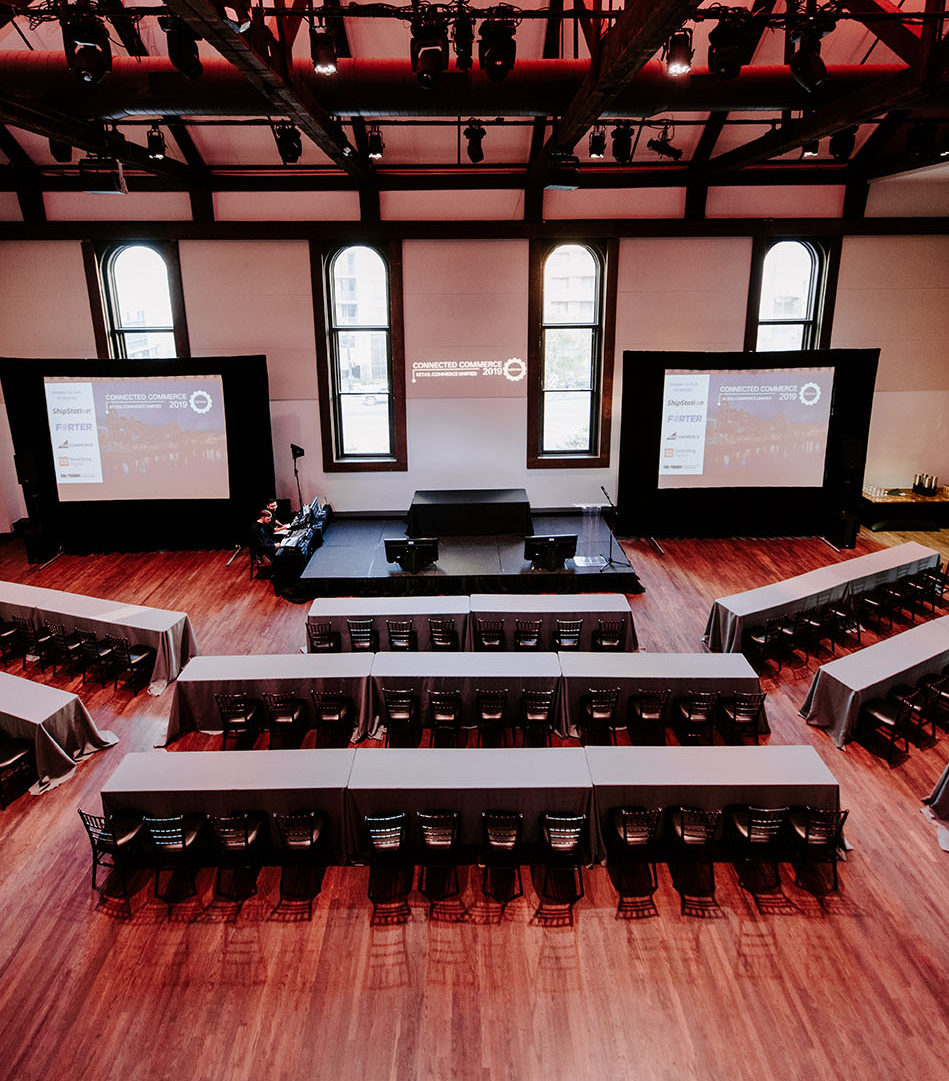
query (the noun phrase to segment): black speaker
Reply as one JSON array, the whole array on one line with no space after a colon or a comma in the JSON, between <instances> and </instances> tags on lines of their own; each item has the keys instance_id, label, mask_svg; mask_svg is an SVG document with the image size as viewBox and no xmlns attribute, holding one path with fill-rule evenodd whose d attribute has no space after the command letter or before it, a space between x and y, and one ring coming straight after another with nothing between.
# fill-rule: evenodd
<instances>
[{"instance_id":1,"label":"black speaker","mask_svg":"<svg viewBox=\"0 0 949 1081\"><path fill-rule=\"evenodd\" d=\"M846 512L842 512L836 522L828 538L835 547L842 549L854 549L860 526L857 516Z\"/></svg>"},{"instance_id":2,"label":"black speaker","mask_svg":"<svg viewBox=\"0 0 949 1081\"><path fill-rule=\"evenodd\" d=\"M23 531L27 557L29 564L40 564L45 563L54 558L59 550L58 543L51 530L44 527L32 526Z\"/></svg>"},{"instance_id":3,"label":"black speaker","mask_svg":"<svg viewBox=\"0 0 949 1081\"><path fill-rule=\"evenodd\" d=\"M40 481L36 456L33 452L26 452L13 455L17 481L21 485L32 484Z\"/></svg>"}]
</instances>

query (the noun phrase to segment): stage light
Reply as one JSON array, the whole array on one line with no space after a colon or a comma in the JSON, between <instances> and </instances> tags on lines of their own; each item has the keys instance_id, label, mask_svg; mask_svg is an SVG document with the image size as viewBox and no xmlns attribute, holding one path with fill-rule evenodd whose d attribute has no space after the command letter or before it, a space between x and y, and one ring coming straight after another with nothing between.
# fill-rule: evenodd
<instances>
[{"instance_id":1,"label":"stage light","mask_svg":"<svg viewBox=\"0 0 949 1081\"><path fill-rule=\"evenodd\" d=\"M101 194L127 194L128 191L121 163L114 157L107 155L90 155L79 160L79 178L82 189L87 192Z\"/></svg>"},{"instance_id":2,"label":"stage light","mask_svg":"<svg viewBox=\"0 0 949 1081\"><path fill-rule=\"evenodd\" d=\"M384 151L384 142L381 131L378 125L372 125L367 133L368 155L370 159L377 160L382 158Z\"/></svg>"},{"instance_id":3,"label":"stage light","mask_svg":"<svg viewBox=\"0 0 949 1081\"><path fill-rule=\"evenodd\" d=\"M855 147L857 128L853 126L831 134L829 141L829 152L834 159L840 162L848 161Z\"/></svg>"},{"instance_id":4,"label":"stage light","mask_svg":"<svg viewBox=\"0 0 949 1081\"><path fill-rule=\"evenodd\" d=\"M612 155L615 161L621 165L629 164L632 156L632 133L628 122L623 121L615 126L611 134L612 146Z\"/></svg>"},{"instance_id":5,"label":"stage light","mask_svg":"<svg viewBox=\"0 0 949 1081\"><path fill-rule=\"evenodd\" d=\"M432 88L448 66L449 54L448 34L446 20L442 15L424 11L413 19L411 27L412 39L410 49L411 65L420 85L425 88Z\"/></svg>"},{"instance_id":6,"label":"stage light","mask_svg":"<svg viewBox=\"0 0 949 1081\"><path fill-rule=\"evenodd\" d=\"M337 55L334 37L328 29L311 25L309 30L310 52L315 74L330 75L337 73Z\"/></svg>"},{"instance_id":7,"label":"stage light","mask_svg":"<svg viewBox=\"0 0 949 1081\"><path fill-rule=\"evenodd\" d=\"M66 164L72 162L73 149L72 145L66 142L57 139L49 138L49 145L50 153L55 161L62 164Z\"/></svg>"},{"instance_id":8,"label":"stage light","mask_svg":"<svg viewBox=\"0 0 949 1081\"><path fill-rule=\"evenodd\" d=\"M221 10L224 21L236 32L243 34L251 27L251 12L248 0L224 0Z\"/></svg>"},{"instance_id":9,"label":"stage light","mask_svg":"<svg viewBox=\"0 0 949 1081\"><path fill-rule=\"evenodd\" d=\"M930 121L924 121L914 124L907 133L906 142L906 149L910 156L918 160L922 160L934 157L936 153L936 125Z\"/></svg>"},{"instance_id":10,"label":"stage light","mask_svg":"<svg viewBox=\"0 0 949 1081\"><path fill-rule=\"evenodd\" d=\"M710 72L720 78L726 80L737 78L742 67L748 32L751 24L750 17L746 12L735 11L724 16L709 32L708 67Z\"/></svg>"},{"instance_id":11,"label":"stage light","mask_svg":"<svg viewBox=\"0 0 949 1081\"><path fill-rule=\"evenodd\" d=\"M606 144L606 136L605 129L599 127L595 127L590 136L589 143L589 156L593 159L601 159L605 156Z\"/></svg>"},{"instance_id":12,"label":"stage light","mask_svg":"<svg viewBox=\"0 0 949 1081\"><path fill-rule=\"evenodd\" d=\"M80 12L64 15L61 25L66 60L71 71L84 85L93 86L99 83L112 68L112 57L108 29L102 20L89 12Z\"/></svg>"},{"instance_id":13,"label":"stage light","mask_svg":"<svg viewBox=\"0 0 949 1081\"><path fill-rule=\"evenodd\" d=\"M488 10L488 18L481 24L479 43L479 66L490 82L502 82L514 66L516 58L515 21L515 10L508 5L502 4Z\"/></svg>"},{"instance_id":14,"label":"stage light","mask_svg":"<svg viewBox=\"0 0 949 1081\"><path fill-rule=\"evenodd\" d=\"M815 158L819 156L820 145L819 140L811 140L802 144L802 157L807 158Z\"/></svg>"},{"instance_id":15,"label":"stage light","mask_svg":"<svg viewBox=\"0 0 949 1081\"><path fill-rule=\"evenodd\" d=\"M692 30L687 28L682 28L671 35L666 44L664 50L666 69L668 75L676 77L687 74L691 71L693 51L692 44Z\"/></svg>"},{"instance_id":16,"label":"stage light","mask_svg":"<svg viewBox=\"0 0 949 1081\"><path fill-rule=\"evenodd\" d=\"M791 73L800 86L810 93L814 92L827 80L827 69L820 55L820 41L817 33L807 32L801 36L797 49L792 56L789 62Z\"/></svg>"},{"instance_id":17,"label":"stage light","mask_svg":"<svg viewBox=\"0 0 949 1081\"><path fill-rule=\"evenodd\" d=\"M463 132L463 134L467 141L467 154L470 161L475 164L481 163L484 159L484 152L482 144L485 134L485 130L478 119L471 118Z\"/></svg>"},{"instance_id":18,"label":"stage light","mask_svg":"<svg viewBox=\"0 0 949 1081\"><path fill-rule=\"evenodd\" d=\"M166 154L166 145L164 135L156 123L147 133L147 152L150 159L157 160L161 160L165 158Z\"/></svg>"},{"instance_id":19,"label":"stage light","mask_svg":"<svg viewBox=\"0 0 949 1081\"><path fill-rule=\"evenodd\" d=\"M459 71L467 72L471 70L473 59L474 23L467 11L461 10L456 16L453 24L452 35L456 59L456 65Z\"/></svg>"},{"instance_id":20,"label":"stage light","mask_svg":"<svg viewBox=\"0 0 949 1081\"><path fill-rule=\"evenodd\" d=\"M203 72L203 67L199 57L196 35L192 29L178 17L164 14L158 18L159 27L165 32L169 59L173 66L189 79L197 79Z\"/></svg>"},{"instance_id":21,"label":"stage light","mask_svg":"<svg viewBox=\"0 0 949 1081\"><path fill-rule=\"evenodd\" d=\"M546 171L544 187L548 190L575 191L580 187L580 176L579 159L574 155L562 152L552 155Z\"/></svg>"},{"instance_id":22,"label":"stage light","mask_svg":"<svg viewBox=\"0 0 949 1081\"><path fill-rule=\"evenodd\" d=\"M650 138L647 143L647 148L659 155L677 161L682 157L683 151L672 144L669 137L669 126L666 122L658 138Z\"/></svg>"},{"instance_id":23,"label":"stage light","mask_svg":"<svg viewBox=\"0 0 949 1081\"><path fill-rule=\"evenodd\" d=\"M302 155L302 140L300 132L295 125L288 121L282 120L275 123L272 128L278 152L283 163L287 165L296 163Z\"/></svg>"}]
</instances>

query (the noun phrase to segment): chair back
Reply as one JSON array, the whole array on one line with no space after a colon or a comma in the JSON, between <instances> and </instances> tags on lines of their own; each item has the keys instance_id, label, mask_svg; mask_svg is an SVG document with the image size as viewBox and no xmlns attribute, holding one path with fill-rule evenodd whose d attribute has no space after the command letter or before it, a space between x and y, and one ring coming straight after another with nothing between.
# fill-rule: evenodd
<instances>
[{"instance_id":1,"label":"chair back","mask_svg":"<svg viewBox=\"0 0 949 1081\"><path fill-rule=\"evenodd\" d=\"M332 630L332 624L328 621L322 622L306 623L309 652L318 652L339 651L340 647L338 637Z\"/></svg>"},{"instance_id":2,"label":"chair back","mask_svg":"<svg viewBox=\"0 0 949 1081\"><path fill-rule=\"evenodd\" d=\"M733 702L734 715L738 721L748 721L757 720L766 700L766 694L762 692L740 692L735 695Z\"/></svg>"},{"instance_id":3,"label":"chair back","mask_svg":"<svg viewBox=\"0 0 949 1081\"><path fill-rule=\"evenodd\" d=\"M184 850L185 846L184 819L182 815L155 817L146 815L143 820L151 842L155 848L163 851Z\"/></svg>"},{"instance_id":4,"label":"chair back","mask_svg":"<svg viewBox=\"0 0 949 1081\"><path fill-rule=\"evenodd\" d=\"M90 814L80 809L78 812L89 837L94 846L106 845L115 846L115 837L114 832L109 822L106 818Z\"/></svg>"},{"instance_id":5,"label":"chair back","mask_svg":"<svg viewBox=\"0 0 949 1081\"><path fill-rule=\"evenodd\" d=\"M433 650L449 650L454 651L459 649L458 633L455 628L453 619L429 617L430 639Z\"/></svg>"},{"instance_id":6,"label":"chair back","mask_svg":"<svg viewBox=\"0 0 949 1081\"><path fill-rule=\"evenodd\" d=\"M449 690L432 690L429 694L429 705L432 724L451 724L459 721L462 708L462 696L459 690L451 689Z\"/></svg>"},{"instance_id":7,"label":"chair back","mask_svg":"<svg viewBox=\"0 0 949 1081\"><path fill-rule=\"evenodd\" d=\"M477 617L476 622L476 648L481 649L503 649L505 643L503 619L489 619Z\"/></svg>"},{"instance_id":8,"label":"chair back","mask_svg":"<svg viewBox=\"0 0 949 1081\"><path fill-rule=\"evenodd\" d=\"M749 812L747 841L751 844L772 844L778 839L784 828L788 812L788 807L774 808L766 808L750 807Z\"/></svg>"},{"instance_id":9,"label":"chair back","mask_svg":"<svg viewBox=\"0 0 949 1081\"><path fill-rule=\"evenodd\" d=\"M319 721L330 723L342 721L351 704L350 698L340 692L330 691L316 691L311 689L311 695L316 716Z\"/></svg>"},{"instance_id":10,"label":"chair back","mask_svg":"<svg viewBox=\"0 0 949 1081\"><path fill-rule=\"evenodd\" d=\"M650 690L640 690L635 692L631 699L631 703L634 707L636 713L643 721L660 721L664 719L671 694L669 690L656 691Z\"/></svg>"},{"instance_id":11,"label":"chair back","mask_svg":"<svg viewBox=\"0 0 949 1081\"><path fill-rule=\"evenodd\" d=\"M583 619L557 619L554 637L554 645L555 649L562 651L579 649L582 631Z\"/></svg>"},{"instance_id":12,"label":"chair back","mask_svg":"<svg viewBox=\"0 0 949 1081\"><path fill-rule=\"evenodd\" d=\"M612 719L621 691L620 686L610 688L593 688L588 691L590 714L594 720L608 722Z\"/></svg>"},{"instance_id":13,"label":"chair back","mask_svg":"<svg viewBox=\"0 0 949 1081\"><path fill-rule=\"evenodd\" d=\"M290 812L274 812L273 817L281 845L286 848L311 848L317 843L325 826L325 818L320 812L313 810Z\"/></svg>"},{"instance_id":14,"label":"chair back","mask_svg":"<svg viewBox=\"0 0 949 1081\"><path fill-rule=\"evenodd\" d=\"M423 847L430 849L448 850L456 843L460 828L461 814L457 811L438 811L436 812L417 812L416 816L419 825Z\"/></svg>"},{"instance_id":15,"label":"chair back","mask_svg":"<svg viewBox=\"0 0 949 1081\"><path fill-rule=\"evenodd\" d=\"M416 647L416 637L411 620L392 620L386 619L389 647L393 651L413 651Z\"/></svg>"},{"instance_id":16,"label":"chair back","mask_svg":"<svg viewBox=\"0 0 949 1081\"><path fill-rule=\"evenodd\" d=\"M220 815L209 815L209 822L214 839L221 848L228 849L240 849L247 848L250 844L256 831L255 816L248 812Z\"/></svg>"},{"instance_id":17,"label":"chair back","mask_svg":"<svg viewBox=\"0 0 949 1081\"><path fill-rule=\"evenodd\" d=\"M624 844L632 847L649 845L655 841L657 837L661 818L661 811L657 809L648 809L640 807L618 807L611 810L611 817L615 832Z\"/></svg>"},{"instance_id":18,"label":"chair back","mask_svg":"<svg viewBox=\"0 0 949 1081\"><path fill-rule=\"evenodd\" d=\"M222 718L230 720L235 719L248 720L254 709L254 703L246 694L217 692L214 696Z\"/></svg>"},{"instance_id":19,"label":"chair back","mask_svg":"<svg viewBox=\"0 0 949 1081\"><path fill-rule=\"evenodd\" d=\"M594 633L593 640L595 648L603 650L621 650L625 633L626 620L624 616L618 619L597 619L597 628Z\"/></svg>"},{"instance_id":20,"label":"chair back","mask_svg":"<svg viewBox=\"0 0 949 1081\"><path fill-rule=\"evenodd\" d=\"M681 819L681 841L687 845L709 845L714 838L721 816L721 810L708 811L690 807L681 807L680 811Z\"/></svg>"},{"instance_id":21,"label":"chair back","mask_svg":"<svg viewBox=\"0 0 949 1081\"><path fill-rule=\"evenodd\" d=\"M475 690L478 711L480 720L484 722L498 722L503 719L508 691L507 688L480 688Z\"/></svg>"},{"instance_id":22,"label":"chair back","mask_svg":"<svg viewBox=\"0 0 949 1081\"><path fill-rule=\"evenodd\" d=\"M365 816L364 821L371 849L375 852L393 852L401 848L405 840L407 817L403 811L394 814L384 815L371 815Z\"/></svg>"},{"instance_id":23,"label":"chair back","mask_svg":"<svg viewBox=\"0 0 949 1081\"><path fill-rule=\"evenodd\" d=\"M527 689L522 692L521 703L522 715L526 721L540 723L549 722L554 704L554 690Z\"/></svg>"},{"instance_id":24,"label":"chair back","mask_svg":"<svg viewBox=\"0 0 949 1081\"><path fill-rule=\"evenodd\" d=\"M347 618L347 624L349 632L351 649L355 651L374 651L376 643L376 635L374 629L372 617L365 618Z\"/></svg>"},{"instance_id":25,"label":"chair back","mask_svg":"<svg viewBox=\"0 0 949 1081\"><path fill-rule=\"evenodd\" d=\"M808 808L805 823L804 840L806 844L817 846L838 846L846 819L849 814L849 810L826 810L815 808Z\"/></svg>"},{"instance_id":26,"label":"chair back","mask_svg":"<svg viewBox=\"0 0 949 1081\"><path fill-rule=\"evenodd\" d=\"M684 698L683 707L690 720L708 720L715 708L719 696L717 692L690 692Z\"/></svg>"},{"instance_id":27,"label":"chair back","mask_svg":"<svg viewBox=\"0 0 949 1081\"><path fill-rule=\"evenodd\" d=\"M542 621L538 619L515 619L515 628L514 644L516 649L539 649L541 645L541 629Z\"/></svg>"},{"instance_id":28,"label":"chair back","mask_svg":"<svg viewBox=\"0 0 949 1081\"><path fill-rule=\"evenodd\" d=\"M415 693L412 689L394 688L387 688L383 687L383 694L387 715L390 722L413 723L417 710L417 702Z\"/></svg>"},{"instance_id":29,"label":"chair back","mask_svg":"<svg viewBox=\"0 0 949 1081\"><path fill-rule=\"evenodd\" d=\"M523 814L519 812L497 811L482 811L482 828L485 847L511 852L515 851L520 847L523 827Z\"/></svg>"},{"instance_id":30,"label":"chair back","mask_svg":"<svg viewBox=\"0 0 949 1081\"><path fill-rule=\"evenodd\" d=\"M546 844L551 850L560 854L570 854L578 852L581 847L587 820L586 815L559 815L546 813L542 817L542 835Z\"/></svg>"},{"instance_id":31,"label":"chair back","mask_svg":"<svg viewBox=\"0 0 949 1081\"><path fill-rule=\"evenodd\" d=\"M118 660L126 668L131 667L132 660L131 659L129 643L127 637L108 634L104 636L106 642L110 645L112 656Z\"/></svg>"}]
</instances>

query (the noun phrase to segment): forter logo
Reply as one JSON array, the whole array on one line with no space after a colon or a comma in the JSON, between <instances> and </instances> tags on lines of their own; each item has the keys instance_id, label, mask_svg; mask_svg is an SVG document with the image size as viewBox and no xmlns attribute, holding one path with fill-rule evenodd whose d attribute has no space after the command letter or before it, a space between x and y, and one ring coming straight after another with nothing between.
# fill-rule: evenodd
<instances>
[{"instance_id":1,"label":"forter logo","mask_svg":"<svg viewBox=\"0 0 949 1081\"><path fill-rule=\"evenodd\" d=\"M816 382L807 382L800 387L798 397L800 402L806 406L812 406L817 404L821 397L821 388Z\"/></svg>"},{"instance_id":2,"label":"forter logo","mask_svg":"<svg viewBox=\"0 0 949 1081\"><path fill-rule=\"evenodd\" d=\"M190 407L196 414L205 414L209 412L213 405L213 401L209 393L204 390L197 390L190 395L189 402Z\"/></svg>"}]
</instances>

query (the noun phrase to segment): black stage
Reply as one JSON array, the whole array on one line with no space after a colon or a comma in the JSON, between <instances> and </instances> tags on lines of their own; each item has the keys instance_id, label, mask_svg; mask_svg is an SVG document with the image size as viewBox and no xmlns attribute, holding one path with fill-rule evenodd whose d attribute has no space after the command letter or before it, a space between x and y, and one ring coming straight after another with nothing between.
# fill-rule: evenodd
<instances>
[{"instance_id":1,"label":"black stage","mask_svg":"<svg viewBox=\"0 0 949 1081\"><path fill-rule=\"evenodd\" d=\"M383 538L406 536L405 518L335 518L327 531L321 548L312 556L299 581L287 594L298 601L324 596L469 595L473 593L569 593L600 592L639 593L644 591L634 570L628 566L577 567L571 558L563 571L532 570L524 557L524 536L507 534L485 536L439 537L439 562L418 574L407 573L385 560ZM578 534L577 556L609 556L609 528L599 515L534 513L533 522L535 534ZM622 563L625 558L617 542L613 543L613 557Z\"/></svg>"}]
</instances>

